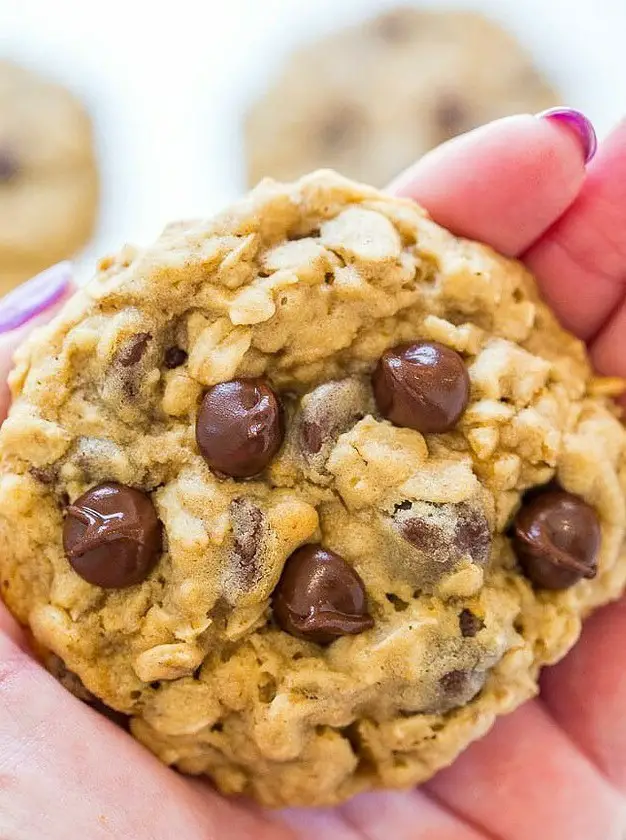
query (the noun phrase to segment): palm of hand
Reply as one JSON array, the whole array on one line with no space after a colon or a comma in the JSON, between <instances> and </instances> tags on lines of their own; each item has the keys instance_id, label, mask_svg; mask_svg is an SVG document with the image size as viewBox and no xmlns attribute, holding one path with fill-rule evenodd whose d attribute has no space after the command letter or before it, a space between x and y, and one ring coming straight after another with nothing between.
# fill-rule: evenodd
<instances>
[{"instance_id":1,"label":"palm of hand","mask_svg":"<svg viewBox=\"0 0 626 840\"><path fill-rule=\"evenodd\" d=\"M263 814L248 805L222 799L202 780L184 779L161 765L123 732L70 696L29 658L20 632L4 612L0 617L0 809L0 834L12 838L115 838L259 840L388 840L529 840L619 840L626 831L626 730L619 715L626 701L626 662L620 662L620 644L626 633L626 604L622 602L602 610L588 622L582 641L564 662L544 674L541 697L495 725L494 731L419 791L366 794L335 810ZM626 278L626 122L616 129L585 174L580 147L568 129L529 116L498 122L444 147L422 161L395 189L420 200L440 222L458 233L487 241L503 252L522 256L541 281L544 293L569 328L589 343L596 366L604 373L626 375L624 282ZM21 336L14 333L0 337L0 376L8 367L9 350Z\"/></svg>"}]
</instances>

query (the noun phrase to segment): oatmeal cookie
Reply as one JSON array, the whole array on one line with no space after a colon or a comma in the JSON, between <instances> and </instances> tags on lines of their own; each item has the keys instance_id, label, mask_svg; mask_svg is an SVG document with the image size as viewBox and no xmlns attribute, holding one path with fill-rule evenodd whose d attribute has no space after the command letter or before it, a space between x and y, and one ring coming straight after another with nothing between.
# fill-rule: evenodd
<instances>
[{"instance_id":1,"label":"oatmeal cookie","mask_svg":"<svg viewBox=\"0 0 626 840\"><path fill-rule=\"evenodd\" d=\"M626 579L625 532L626 436L610 397L621 384L593 376L583 344L560 328L523 265L439 228L417 205L322 171L290 185L268 181L214 220L171 225L153 247L102 260L96 277L18 351L11 383L15 403L0 432L0 587L8 606L47 652L55 673L86 702L98 700L125 717L134 735L167 763L189 774L208 774L223 792L248 794L267 806L331 804L369 788L411 786L426 779L489 729L495 719L536 694L539 668L560 659L576 640L585 614L620 594Z\"/></svg>"},{"instance_id":2,"label":"oatmeal cookie","mask_svg":"<svg viewBox=\"0 0 626 840\"><path fill-rule=\"evenodd\" d=\"M251 106L246 118L245 137L249 185L266 176L290 180L316 168L329 166L359 180L383 186L425 152L456 135L494 119L516 113L537 112L558 104L560 96L534 65L526 51L497 24L474 12L420 10L408 7L395 9L363 24L344 29L295 53L263 96Z\"/></svg>"},{"instance_id":3,"label":"oatmeal cookie","mask_svg":"<svg viewBox=\"0 0 626 840\"><path fill-rule=\"evenodd\" d=\"M0 294L56 262L71 256L87 242L94 228L97 205L98 183L91 123L82 105L66 90L10 62L0 61L0 230Z\"/></svg>"}]
</instances>

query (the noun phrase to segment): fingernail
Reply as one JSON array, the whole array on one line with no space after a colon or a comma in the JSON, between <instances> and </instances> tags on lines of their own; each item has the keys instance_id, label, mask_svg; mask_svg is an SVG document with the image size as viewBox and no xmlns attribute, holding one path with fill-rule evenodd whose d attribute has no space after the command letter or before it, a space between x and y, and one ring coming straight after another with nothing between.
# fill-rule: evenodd
<instances>
[{"instance_id":1,"label":"fingernail","mask_svg":"<svg viewBox=\"0 0 626 840\"><path fill-rule=\"evenodd\" d=\"M0 299L0 334L11 331L24 324L32 318L46 310L60 300L72 280L71 263L63 262L53 266L16 288Z\"/></svg>"},{"instance_id":2,"label":"fingernail","mask_svg":"<svg viewBox=\"0 0 626 840\"><path fill-rule=\"evenodd\" d=\"M583 113L573 108L567 107L555 107L542 112L536 115L538 118L554 120L567 126L575 132L579 138L583 151L585 163L589 163L596 153L598 145L597 136L592 123Z\"/></svg>"}]
</instances>

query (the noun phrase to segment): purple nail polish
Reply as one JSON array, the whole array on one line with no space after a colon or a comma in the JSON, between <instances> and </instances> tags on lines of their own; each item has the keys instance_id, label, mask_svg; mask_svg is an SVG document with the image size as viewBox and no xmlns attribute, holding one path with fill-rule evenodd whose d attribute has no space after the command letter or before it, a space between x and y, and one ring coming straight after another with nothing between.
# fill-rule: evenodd
<instances>
[{"instance_id":1,"label":"purple nail polish","mask_svg":"<svg viewBox=\"0 0 626 840\"><path fill-rule=\"evenodd\" d=\"M596 132L590 120L581 112L573 108L567 107L555 107L542 112L535 116L544 119L550 119L560 122L575 131L579 138L583 149L585 163L588 163L594 156L597 150L598 144Z\"/></svg>"},{"instance_id":2,"label":"purple nail polish","mask_svg":"<svg viewBox=\"0 0 626 840\"><path fill-rule=\"evenodd\" d=\"M51 267L16 288L0 299L0 334L8 332L17 328L47 309L59 300L67 289L72 279L71 263L67 262L62 262Z\"/></svg>"}]
</instances>

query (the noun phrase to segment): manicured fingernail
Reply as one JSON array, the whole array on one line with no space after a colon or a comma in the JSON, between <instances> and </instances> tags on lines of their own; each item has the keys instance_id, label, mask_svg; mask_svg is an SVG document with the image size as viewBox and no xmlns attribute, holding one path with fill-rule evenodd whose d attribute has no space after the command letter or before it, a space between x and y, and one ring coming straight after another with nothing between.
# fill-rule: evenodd
<instances>
[{"instance_id":1,"label":"manicured fingernail","mask_svg":"<svg viewBox=\"0 0 626 840\"><path fill-rule=\"evenodd\" d=\"M586 164L593 158L597 150L598 144L596 132L590 120L581 112L575 109L568 107L555 107L535 115L540 118L554 120L567 126L575 132L579 139L582 147L585 161Z\"/></svg>"},{"instance_id":2,"label":"manicured fingernail","mask_svg":"<svg viewBox=\"0 0 626 840\"><path fill-rule=\"evenodd\" d=\"M72 278L71 264L67 262L62 262L46 270L10 292L0 299L0 334L14 330L59 301L71 282Z\"/></svg>"}]
</instances>

